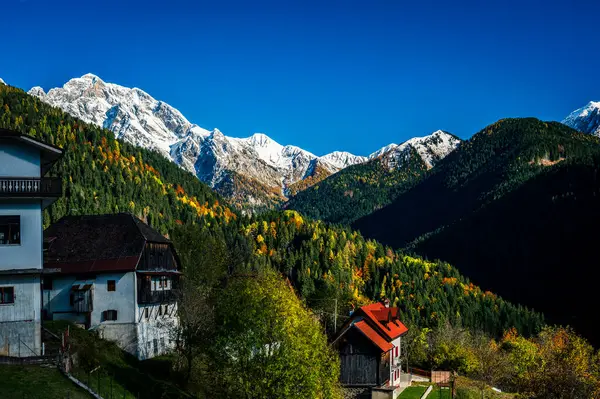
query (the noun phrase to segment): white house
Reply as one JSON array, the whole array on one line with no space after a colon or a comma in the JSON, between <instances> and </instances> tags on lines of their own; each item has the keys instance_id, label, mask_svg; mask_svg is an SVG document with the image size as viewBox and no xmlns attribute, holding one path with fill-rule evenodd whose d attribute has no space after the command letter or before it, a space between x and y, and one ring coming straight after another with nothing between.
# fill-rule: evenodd
<instances>
[{"instance_id":1,"label":"white house","mask_svg":"<svg viewBox=\"0 0 600 399\"><path fill-rule=\"evenodd\" d=\"M40 355L42 350L41 339L41 289L40 280L43 266L42 243L42 211L62 194L61 179L44 177L49 168L62 156L62 150L18 133L0 129L0 355L24 357Z\"/></svg>"},{"instance_id":2,"label":"white house","mask_svg":"<svg viewBox=\"0 0 600 399\"><path fill-rule=\"evenodd\" d=\"M44 264L43 297L43 307L46 317L55 320L67 320L77 323L86 328L98 331L101 337L114 341L122 348L142 360L167 352L174 347L173 327L177 322L177 289L181 273L178 258L172 243L159 233L131 214L122 213L106 215L64 217L43 232L47 250Z\"/></svg>"}]
</instances>

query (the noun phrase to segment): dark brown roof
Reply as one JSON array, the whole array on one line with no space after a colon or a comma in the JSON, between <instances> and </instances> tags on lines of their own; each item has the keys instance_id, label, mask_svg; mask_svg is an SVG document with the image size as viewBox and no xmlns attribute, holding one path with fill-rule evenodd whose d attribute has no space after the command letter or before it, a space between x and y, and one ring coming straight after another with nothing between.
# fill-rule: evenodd
<instances>
[{"instance_id":1,"label":"dark brown roof","mask_svg":"<svg viewBox=\"0 0 600 399\"><path fill-rule=\"evenodd\" d=\"M135 270L144 249L146 242L166 243L171 244L169 240L131 214L125 213L117 214L76 216L65 216L44 231L44 240L48 247L45 258L44 269L51 269L58 268L64 273L80 273L104 271L130 271Z\"/></svg>"}]
</instances>

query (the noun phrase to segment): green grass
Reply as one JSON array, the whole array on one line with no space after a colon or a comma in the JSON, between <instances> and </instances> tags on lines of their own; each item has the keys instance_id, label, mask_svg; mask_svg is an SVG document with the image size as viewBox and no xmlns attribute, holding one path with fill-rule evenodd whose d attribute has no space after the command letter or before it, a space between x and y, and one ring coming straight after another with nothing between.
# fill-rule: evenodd
<instances>
[{"instance_id":1,"label":"green grass","mask_svg":"<svg viewBox=\"0 0 600 399\"><path fill-rule=\"evenodd\" d=\"M162 357L141 362L131 355L123 351L114 343L100 339L95 333L70 325L70 335L74 351L78 353L80 362L73 372L74 376L92 388L105 397L110 397L110 390L112 389L114 397L129 399L142 398L170 398L177 399L190 398L191 396L177 386L173 381L177 381L177 374L171 372L171 363L168 357ZM45 322L45 327L59 335L66 329L69 323L62 321ZM94 370L90 375L89 370ZM116 396L115 392L121 396Z\"/></svg>"},{"instance_id":2,"label":"green grass","mask_svg":"<svg viewBox=\"0 0 600 399\"><path fill-rule=\"evenodd\" d=\"M401 399L420 399L422 395L423 395L427 388L426 386L410 386L412 387L408 387L403 391L402 392L399 397Z\"/></svg>"},{"instance_id":3,"label":"green grass","mask_svg":"<svg viewBox=\"0 0 600 399\"><path fill-rule=\"evenodd\" d=\"M0 365L0 398L7 399L33 399L37 398L50 399L62 399L66 398L77 399L89 399L93 397L74 384L57 369L50 366L32 366Z\"/></svg>"},{"instance_id":4,"label":"green grass","mask_svg":"<svg viewBox=\"0 0 600 399\"><path fill-rule=\"evenodd\" d=\"M435 386L428 396L427 399L451 399L451 390L447 388L437 388Z\"/></svg>"}]
</instances>

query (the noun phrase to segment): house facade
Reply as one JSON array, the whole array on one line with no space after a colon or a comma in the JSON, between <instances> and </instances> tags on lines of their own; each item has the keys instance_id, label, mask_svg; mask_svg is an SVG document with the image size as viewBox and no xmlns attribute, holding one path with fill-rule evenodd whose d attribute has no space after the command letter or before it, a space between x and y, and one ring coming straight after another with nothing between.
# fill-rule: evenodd
<instances>
[{"instance_id":1,"label":"house facade","mask_svg":"<svg viewBox=\"0 0 600 399\"><path fill-rule=\"evenodd\" d=\"M52 165L62 156L62 150L21 134L14 132L0 129L0 355L23 357L42 355L41 332L41 277L43 265L42 244L43 220L42 211L63 194L60 178L49 178L44 176Z\"/></svg>"},{"instance_id":2,"label":"house facade","mask_svg":"<svg viewBox=\"0 0 600 399\"><path fill-rule=\"evenodd\" d=\"M406 375L401 372L402 346L402 337L409 330L400 320L399 308L389 307L389 302L385 303L376 303L364 306L353 312L350 318L339 331L332 343L339 353L341 364L340 383L345 386L354 387L388 388L394 397L395 388L404 388L407 384Z\"/></svg>"},{"instance_id":3,"label":"house facade","mask_svg":"<svg viewBox=\"0 0 600 399\"><path fill-rule=\"evenodd\" d=\"M47 249L44 270L42 299L45 317L52 320L68 320L88 329L97 331L101 338L114 341L124 350L142 360L166 353L174 348L173 328L177 323L177 291L181 274L179 261L172 242L131 214L121 214L65 217L44 231L44 238Z\"/></svg>"}]
</instances>

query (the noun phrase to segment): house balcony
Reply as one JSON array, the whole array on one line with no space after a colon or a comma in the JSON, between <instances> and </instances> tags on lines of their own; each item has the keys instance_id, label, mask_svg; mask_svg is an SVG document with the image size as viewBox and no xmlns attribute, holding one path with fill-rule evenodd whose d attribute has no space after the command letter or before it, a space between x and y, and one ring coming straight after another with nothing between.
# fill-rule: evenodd
<instances>
[{"instance_id":1,"label":"house balcony","mask_svg":"<svg viewBox=\"0 0 600 399\"><path fill-rule=\"evenodd\" d=\"M52 199L59 198L62 194L62 182L61 178L28 178L6 177L0 177L0 199L7 198L31 198Z\"/></svg>"},{"instance_id":2,"label":"house balcony","mask_svg":"<svg viewBox=\"0 0 600 399\"><path fill-rule=\"evenodd\" d=\"M138 289L138 304L148 304L171 303L176 302L177 296L174 290L168 290L152 291L148 289Z\"/></svg>"}]
</instances>

